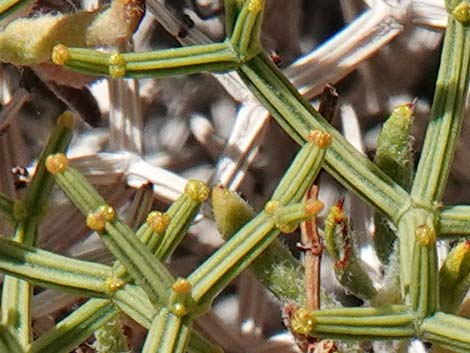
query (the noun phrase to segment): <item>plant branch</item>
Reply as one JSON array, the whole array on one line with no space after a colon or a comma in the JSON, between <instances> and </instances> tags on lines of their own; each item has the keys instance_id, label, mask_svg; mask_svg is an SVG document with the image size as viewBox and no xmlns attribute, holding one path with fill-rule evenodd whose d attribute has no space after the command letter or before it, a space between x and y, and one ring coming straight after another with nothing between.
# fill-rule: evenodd
<instances>
[{"instance_id":1,"label":"plant branch","mask_svg":"<svg viewBox=\"0 0 470 353\"><path fill-rule=\"evenodd\" d=\"M52 58L54 63L86 74L99 76L110 75L115 78L124 76L134 78L151 77L160 77L178 74L188 74L209 71L224 71L237 65L240 60L237 54L228 42L169 49L147 53L131 53L113 54L98 52L92 49L78 48L69 48L59 44L53 49Z\"/></svg>"},{"instance_id":2,"label":"plant branch","mask_svg":"<svg viewBox=\"0 0 470 353\"><path fill-rule=\"evenodd\" d=\"M51 153L65 152L71 139L74 120L72 113L64 112L57 120L57 124L38 161L33 178L23 201L17 201L16 209L21 208L21 212L13 212L16 219L13 241L32 246L36 242L39 222L47 207L47 200L50 195L54 181L52 177L46 171L45 162L47 155ZM4 280L2 291L2 319L17 335L21 344L25 347L29 344L31 337L31 309L32 285L20 279L6 276ZM2 263L14 271L20 267L10 263L15 252L8 252L3 246L1 250L8 260ZM43 273L36 272L39 276Z\"/></svg>"},{"instance_id":3,"label":"plant branch","mask_svg":"<svg viewBox=\"0 0 470 353\"><path fill-rule=\"evenodd\" d=\"M265 54L260 54L249 62L242 65L237 71L241 77L259 100L263 103L283 129L300 145L304 145L308 131L317 128L326 129L333 137L331 146L326 155L325 169L336 179L346 187L355 192L364 199L392 219L397 220L403 211L409 207L410 198L407 193L380 170L377 166L362 155L341 136L339 132L332 128L294 88Z\"/></svg>"},{"instance_id":4,"label":"plant branch","mask_svg":"<svg viewBox=\"0 0 470 353\"><path fill-rule=\"evenodd\" d=\"M48 156L48 169L54 176L58 184L65 192L79 209L87 216L87 225L98 233L105 244L111 252L122 264L133 278L148 294L153 302L163 301L168 295L167 291L173 281L172 277L164 265L154 257L152 253L145 246L133 233L131 229L117 217L113 208L107 205L90 183L79 173L68 165L68 161L62 154Z\"/></svg>"},{"instance_id":5,"label":"plant branch","mask_svg":"<svg viewBox=\"0 0 470 353\"><path fill-rule=\"evenodd\" d=\"M88 337L94 331L114 318L118 313L117 309L110 301L101 299L95 299L86 303L55 325L52 329L48 331L32 343L29 353L56 353L69 352Z\"/></svg>"},{"instance_id":6,"label":"plant branch","mask_svg":"<svg viewBox=\"0 0 470 353\"><path fill-rule=\"evenodd\" d=\"M309 328L306 320L310 320L311 324L311 335L330 338L337 338L351 340L359 340L370 339L379 340L391 337L396 339L412 337L415 333L414 322L415 318L413 314L409 312L407 307L401 306L391 306L387 308L352 308L324 309L320 311L304 312L305 309L299 309L293 316L291 324L295 332L297 326L300 330Z\"/></svg>"},{"instance_id":7,"label":"plant branch","mask_svg":"<svg viewBox=\"0 0 470 353\"><path fill-rule=\"evenodd\" d=\"M54 254L50 252L31 247L8 239L0 238L0 269L4 272L32 283L49 288L55 288L81 295L92 296L106 296L107 291L106 286L106 280L112 276L111 268L108 266L78 260Z\"/></svg>"}]
</instances>

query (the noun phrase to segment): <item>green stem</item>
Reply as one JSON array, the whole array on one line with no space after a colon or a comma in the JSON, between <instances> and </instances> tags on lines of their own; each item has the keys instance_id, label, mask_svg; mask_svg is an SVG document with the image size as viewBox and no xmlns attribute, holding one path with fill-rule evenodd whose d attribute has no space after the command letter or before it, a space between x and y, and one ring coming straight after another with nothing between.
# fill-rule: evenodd
<instances>
[{"instance_id":1,"label":"green stem","mask_svg":"<svg viewBox=\"0 0 470 353\"><path fill-rule=\"evenodd\" d=\"M230 66L239 61L237 54L232 48L228 41L223 43L217 43L206 45L186 47L146 53L124 53L122 55L126 63L126 70L130 72L135 71L141 71L176 68L189 67L204 64L220 63L222 62L226 63Z\"/></svg>"},{"instance_id":2,"label":"green stem","mask_svg":"<svg viewBox=\"0 0 470 353\"><path fill-rule=\"evenodd\" d=\"M224 6L225 12L224 10L225 20L225 28L227 37L232 37L233 35L234 28L236 24L237 19L239 15L242 4L241 5L240 1L234 0L225 0L224 2Z\"/></svg>"},{"instance_id":3,"label":"green stem","mask_svg":"<svg viewBox=\"0 0 470 353\"><path fill-rule=\"evenodd\" d=\"M10 329L23 348L28 346L31 338L31 308L32 288L31 284L23 280L8 276L5 276L3 285L2 302L2 321L4 325Z\"/></svg>"},{"instance_id":4,"label":"green stem","mask_svg":"<svg viewBox=\"0 0 470 353\"><path fill-rule=\"evenodd\" d=\"M0 271L28 281L37 285L64 290L76 294L90 296L105 296L107 292L105 282L112 275L111 268L107 266L73 259L58 255L9 240L0 238ZM8 313L5 298L7 292L4 287L4 296L2 304L3 314L4 319L8 317Z\"/></svg>"},{"instance_id":5,"label":"green stem","mask_svg":"<svg viewBox=\"0 0 470 353\"><path fill-rule=\"evenodd\" d=\"M69 68L93 75L105 75L109 72L112 76L117 76L110 70L114 67L120 68L121 72L118 76L135 77L160 77L169 75L188 74L209 71L224 71L232 69L237 65L240 60L237 53L233 49L229 41L213 44L169 49L144 53L132 53L112 54L96 52L97 50L81 48L66 48L67 58L63 65ZM119 63L114 65L115 60ZM117 56L119 60L113 59ZM59 50L63 50L62 46Z\"/></svg>"},{"instance_id":6,"label":"green stem","mask_svg":"<svg viewBox=\"0 0 470 353\"><path fill-rule=\"evenodd\" d=\"M22 204L25 215L15 226L13 240L18 243L23 243L27 245L33 245L37 237L39 221L44 214L54 181L51 175L46 171L45 160L50 153L65 152L72 137L73 115L69 112L64 112L57 120L57 125L42 152L37 164L36 170ZM23 346L28 345L31 339L31 307L32 285L17 278L5 276L2 294L2 321L12 328ZM1 251L8 260L1 263L10 268L4 271L12 273L21 267L24 271L24 266L10 263L16 255L16 260L21 264L23 253L16 251L9 252L2 246ZM37 267L29 273L23 272L25 276L33 276L35 272L38 277L47 280L43 275L37 272Z\"/></svg>"},{"instance_id":7,"label":"green stem","mask_svg":"<svg viewBox=\"0 0 470 353\"><path fill-rule=\"evenodd\" d=\"M13 331L25 348L29 343L31 338L31 310L32 288L31 283L25 281L15 277L9 276L5 276L2 291L2 322ZM13 241L2 239L15 245L19 245L25 242L25 239L35 239L37 230L37 217L28 216L27 221L21 221L16 223ZM8 266L18 268L11 261L14 254L8 248L2 246L0 251L5 255L6 261L0 261L0 269L2 263ZM4 269L4 273L8 273L8 269Z\"/></svg>"},{"instance_id":8,"label":"green stem","mask_svg":"<svg viewBox=\"0 0 470 353\"><path fill-rule=\"evenodd\" d=\"M399 225L400 257L400 270L401 268L400 282L403 296L408 297L412 307L421 318L435 311L438 306L439 295L437 258L435 242L436 236L432 214L426 210L420 209L416 209L405 214L402 218ZM419 241L422 232L428 241L421 242Z\"/></svg>"},{"instance_id":9,"label":"green stem","mask_svg":"<svg viewBox=\"0 0 470 353\"><path fill-rule=\"evenodd\" d=\"M383 125L378 139L377 148L374 160L379 167L396 182L407 191L411 188L414 170L412 142L414 138L412 134L414 109L412 104L405 104L396 107Z\"/></svg>"},{"instance_id":10,"label":"green stem","mask_svg":"<svg viewBox=\"0 0 470 353\"><path fill-rule=\"evenodd\" d=\"M361 340L368 339L378 340L394 338L407 338L411 337L415 334L414 323L415 318L413 314L408 312L408 308L401 306L393 306L386 308L353 308L327 309L312 312L316 322L315 326L311 334L316 336L349 340Z\"/></svg>"},{"instance_id":11,"label":"green stem","mask_svg":"<svg viewBox=\"0 0 470 353\"><path fill-rule=\"evenodd\" d=\"M348 219L344 214L345 213L341 202L331 208L325 221L324 234L323 238L325 243L325 246L331 258L334 262L334 271L337 279L346 291L364 300L370 300L377 296L377 292L363 262L357 252L357 248L354 240L355 236Z\"/></svg>"},{"instance_id":12,"label":"green stem","mask_svg":"<svg viewBox=\"0 0 470 353\"><path fill-rule=\"evenodd\" d=\"M35 214L42 215L53 186L54 184L54 179L47 171L45 165L45 161L50 154L59 153L64 153L68 146L72 137L72 130L74 122L72 113L68 112L64 112L57 120L57 126L49 139L47 144L40 155L34 175L25 198L24 205L28 214ZM34 239L27 240L29 245L34 244Z\"/></svg>"},{"instance_id":13,"label":"green stem","mask_svg":"<svg viewBox=\"0 0 470 353\"><path fill-rule=\"evenodd\" d=\"M62 173L54 175L55 178L58 185L66 194L80 211L86 216L99 208L100 206L105 204L105 202L89 182L76 170L72 168L68 168Z\"/></svg>"},{"instance_id":14,"label":"green stem","mask_svg":"<svg viewBox=\"0 0 470 353\"><path fill-rule=\"evenodd\" d=\"M112 299L114 303L120 310L144 327L149 327L153 319L158 312L158 306L155 306L149 299L145 292L139 287L135 285L130 285L128 284L115 292Z\"/></svg>"},{"instance_id":15,"label":"green stem","mask_svg":"<svg viewBox=\"0 0 470 353\"><path fill-rule=\"evenodd\" d=\"M469 334L470 328L470 320L453 315L446 314L438 311L436 314L429 318L425 319L421 327L421 338L437 345L455 352L466 353L470 351L470 338Z\"/></svg>"},{"instance_id":16,"label":"green stem","mask_svg":"<svg viewBox=\"0 0 470 353\"><path fill-rule=\"evenodd\" d=\"M321 166L324 166L325 155L330 147L330 145L321 148L313 142L309 141L301 148L280 181L273 194L270 200L277 201L282 205L286 205L292 203L300 202L302 199L318 173Z\"/></svg>"},{"instance_id":17,"label":"green stem","mask_svg":"<svg viewBox=\"0 0 470 353\"><path fill-rule=\"evenodd\" d=\"M151 324L142 352L143 353L184 353L189 339L189 327L185 319L179 317L168 311L168 308L162 308Z\"/></svg>"},{"instance_id":18,"label":"green stem","mask_svg":"<svg viewBox=\"0 0 470 353\"><path fill-rule=\"evenodd\" d=\"M192 198L185 192L176 200L168 210L167 213L170 218L170 222L162 237L162 241L158 248L151 250L157 258L163 261L167 260L172 255L176 248L181 242L186 234L189 227L194 219L197 215L203 202Z\"/></svg>"},{"instance_id":19,"label":"green stem","mask_svg":"<svg viewBox=\"0 0 470 353\"><path fill-rule=\"evenodd\" d=\"M209 341L203 336L194 330L191 330L190 334L189 343L187 347L187 352L190 353L225 353L220 347L215 345Z\"/></svg>"},{"instance_id":20,"label":"green stem","mask_svg":"<svg viewBox=\"0 0 470 353\"><path fill-rule=\"evenodd\" d=\"M442 209L440 213L438 232L439 236L445 238L455 238L470 235L470 206L450 206Z\"/></svg>"},{"instance_id":21,"label":"green stem","mask_svg":"<svg viewBox=\"0 0 470 353\"><path fill-rule=\"evenodd\" d=\"M435 202L441 200L449 173L457 141L462 125L468 86L469 76L470 46L470 29L450 17L445 36L444 44L430 121L428 127L421 156L411 194L415 201L428 206L433 206Z\"/></svg>"},{"instance_id":22,"label":"green stem","mask_svg":"<svg viewBox=\"0 0 470 353\"><path fill-rule=\"evenodd\" d=\"M422 318L434 313L438 307L439 299L438 272L436 246L418 246L415 252L414 259L410 290L411 304L415 310L416 315Z\"/></svg>"},{"instance_id":23,"label":"green stem","mask_svg":"<svg viewBox=\"0 0 470 353\"><path fill-rule=\"evenodd\" d=\"M118 313L115 307L109 300L95 299L89 301L83 305L57 324L38 339L32 343L29 353L64 353L69 352L86 339L93 332L114 318Z\"/></svg>"},{"instance_id":24,"label":"green stem","mask_svg":"<svg viewBox=\"0 0 470 353\"><path fill-rule=\"evenodd\" d=\"M244 4L242 8L240 9L233 31L230 36L230 40L234 47L236 47L239 54L244 60L254 56L261 50L260 41L260 36L264 5L264 1L253 1L247 0Z\"/></svg>"},{"instance_id":25,"label":"green stem","mask_svg":"<svg viewBox=\"0 0 470 353\"><path fill-rule=\"evenodd\" d=\"M265 212L264 211L241 229L237 234L226 243L187 278L193 284L192 295L194 299L199 305L204 304L209 305L215 295L216 295L234 278L246 267L250 264L257 255L260 254L279 233L275 226L274 220Z\"/></svg>"},{"instance_id":26,"label":"green stem","mask_svg":"<svg viewBox=\"0 0 470 353\"><path fill-rule=\"evenodd\" d=\"M148 215L147 220L138 230L136 236L154 255L160 261L169 258L182 239L201 206L202 200L197 200L189 195L186 190L170 207L166 213L152 212ZM127 268L118 261L116 261L113 267L114 275L121 278L126 278L128 273ZM190 180L185 188L190 189L194 184L202 188L202 194L208 193L207 186L199 181Z\"/></svg>"}]
</instances>

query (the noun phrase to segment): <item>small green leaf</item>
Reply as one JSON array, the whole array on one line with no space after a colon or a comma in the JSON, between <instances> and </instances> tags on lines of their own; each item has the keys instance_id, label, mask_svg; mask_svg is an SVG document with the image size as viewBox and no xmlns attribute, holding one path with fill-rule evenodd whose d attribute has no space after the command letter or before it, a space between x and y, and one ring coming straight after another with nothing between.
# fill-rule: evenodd
<instances>
[{"instance_id":1,"label":"small green leaf","mask_svg":"<svg viewBox=\"0 0 470 353\"><path fill-rule=\"evenodd\" d=\"M212 207L217 227L223 238L227 240L234 234L244 225L255 216L255 212L247 202L243 200L240 196L221 185L220 185L212 189Z\"/></svg>"},{"instance_id":2,"label":"small green leaf","mask_svg":"<svg viewBox=\"0 0 470 353\"><path fill-rule=\"evenodd\" d=\"M277 297L283 302L294 301L300 304L304 302L305 295L303 274L304 272L302 265L279 240L275 240L267 249L254 260L250 268L258 279ZM224 239L228 239L232 236L255 216L255 212L248 203L241 198L237 193L231 191L220 185L212 189L212 202L215 220L218 228Z\"/></svg>"},{"instance_id":3,"label":"small green leaf","mask_svg":"<svg viewBox=\"0 0 470 353\"><path fill-rule=\"evenodd\" d=\"M395 108L390 116L384 124L381 132L379 136L375 159L375 163L395 181L406 190L410 190L413 174L413 153L412 146L413 138L412 134L413 120L413 104L404 104Z\"/></svg>"},{"instance_id":4,"label":"small green leaf","mask_svg":"<svg viewBox=\"0 0 470 353\"><path fill-rule=\"evenodd\" d=\"M470 284L467 279L470 273L470 240L464 240L457 244L451 251L446 258L440 270L439 275L440 308L445 312L452 313L456 312L465 295L470 287Z\"/></svg>"},{"instance_id":5,"label":"small green leaf","mask_svg":"<svg viewBox=\"0 0 470 353\"><path fill-rule=\"evenodd\" d=\"M395 108L390 116L384 124L378 140L375 162L381 169L397 183L409 192L411 187L414 169L412 143L413 139L412 133L413 121L413 105L409 104L404 104ZM375 212L374 217L375 228L374 239L374 244L377 255L382 262L387 264L393 248L393 244L396 239L396 233L395 228L385 216L379 212Z\"/></svg>"}]
</instances>

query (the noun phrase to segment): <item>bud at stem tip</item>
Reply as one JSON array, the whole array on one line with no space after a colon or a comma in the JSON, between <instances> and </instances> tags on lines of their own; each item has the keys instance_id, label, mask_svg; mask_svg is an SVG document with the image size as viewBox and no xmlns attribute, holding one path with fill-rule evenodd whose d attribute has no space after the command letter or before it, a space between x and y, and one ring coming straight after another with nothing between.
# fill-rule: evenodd
<instances>
[{"instance_id":1,"label":"bud at stem tip","mask_svg":"<svg viewBox=\"0 0 470 353\"><path fill-rule=\"evenodd\" d=\"M88 214L86 221L87 226L91 229L96 231L100 231L104 229L106 225L106 223L112 221L116 216L115 210L111 206L107 205L103 205L98 208L95 212Z\"/></svg>"},{"instance_id":2,"label":"bud at stem tip","mask_svg":"<svg viewBox=\"0 0 470 353\"><path fill-rule=\"evenodd\" d=\"M332 137L330 133L319 130L311 130L309 134L307 140L314 143L318 147L322 149L327 147L331 144L332 138Z\"/></svg>"},{"instance_id":3,"label":"bud at stem tip","mask_svg":"<svg viewBox=\"0 0 470 353\"><path fill-rule=\"evenodd\" d=\"M207 185L203 182L198 180L189 180L185 187L185 193L192 199L197 202L202 202L206 200L209 194L209 189Z\"/></svg>"},{"instance_id":4,"label":"bud at stem tip","mask_svg":"<svg viewBox=\"0 0 470 353\"><path fill-rule=\"evenodd\" d=\"M249 0L248 6L248 10L251 12L257 12L261 11L264 5L264 0Z\"/></svg>"},{"instance_id":5,"label":"bud at stem tip","mask_svg":"<svg viewBox=\"0 0 470 353\"><path fill-rule=\"evenodd\" d=\"M172 287L173 291L174 291L177 293L185 294L190 292L192 288L192 284L186 279L182 278L178 278L173 284Z\"/></svg>"},{"instance_id":6,"label":"bud at stem tip","mask_svg":"<svg viewBox=\"0 0 470 353\"><path fill-rule=\"evenodd\" d=\"M57 120L57 125L68 129L72 129L74 125L74 118L73 113L69 111L66 111L60 115Z\"/></svg>"},{"instance_id":7,"label":"bud at stem tip","mask_svg":"<svg viewBox=\"0 0 470 353\"><path fill-rule=\"evenodd\" d=\"M64 172L67 167L69 162L67 158L64 154L60 153L57 154L48 156L46 160L45 164L47 171L53 175L56 175L61 173Z\"/></svg>"},{"instance_id":8,"label":"bud at stem tip","mask_svg":"<svg viewBox=\"0 0 470 353\"><path fill-rule=\"evenodd\" d=\"M317 323L315 316L312 312L304 308L298 308L293 314L290 324L292 329L295 333L308 335L315 327Z\"/></svg>"},{"instance_id":9,"label":"bud at stem tip","mask_svg":"<svg viewBox=\"0 0 470 353\"><path fill-rule=\"evenodd\" d=\"M159 233L163 233L166 229L168 227L170 220L170 216L169 218L168 214L157 211L154 211L148 214L146 221L148 226L151 227L154 232Z\"/></svg>"},{"instance_id":10,"label":"bud at stem tip","mask_svg":"<svg viewBox=\"0 0 470 353\"><path fill-rule=\"evenodd\" d=\"M59 45L54 46L51 58L53 63L61 66L66 64L70 59L70 54L69 50L66 46L62 44L57 44Z\"/></svg>"}]
</instances>

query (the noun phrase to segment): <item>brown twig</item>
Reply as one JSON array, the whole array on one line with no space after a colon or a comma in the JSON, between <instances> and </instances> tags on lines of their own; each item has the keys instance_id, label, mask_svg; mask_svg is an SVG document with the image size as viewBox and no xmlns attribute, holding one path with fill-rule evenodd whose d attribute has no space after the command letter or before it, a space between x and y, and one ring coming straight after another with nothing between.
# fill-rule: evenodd
<instances>
[{"instance_id":1,"label":"brown twig","mask_svg":"<svg viewBox=\"0 0 470 353\"><path fill-rule=\"evenodd\" d=\"M315 217L301 224L301 239L302 243L299 247L306 251L304 259L306 296L306 308L309 310L318 310L320 307L320 296L319 292L320 286L320 266L322 251L322 245L317 230L317 220ZM338 105L338 94L333 85L327 84L322 92L319 110L320 114L324 116L331 123L336 114ZM318 193L318 186L312 185L306 195L307 199L317 199Z\"/></svg>"},{"instance_id":2,"label":"brown twig","mask_svg":"<svg viewBox=\"0 0 470 353\"><path fill-rule=\"evenodd\" d=\"M306 308L309 310L318 310L320 307L320 266L322 251L322 247L317 230L317 220L315 216L309 220L301 224L301 238L302 244L299 246L303 249L306 250L304 258L305 276L306 300ZM313 184L306 194L306 199L317 199L318 193L318 187Z\"/></svg>"}]
</instances>

